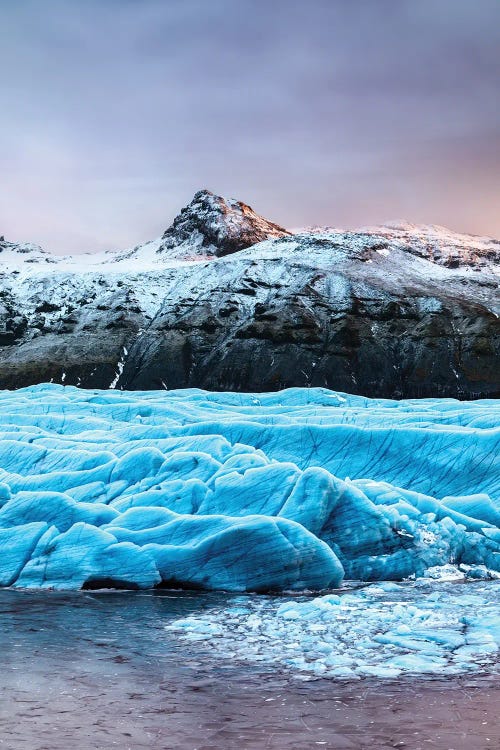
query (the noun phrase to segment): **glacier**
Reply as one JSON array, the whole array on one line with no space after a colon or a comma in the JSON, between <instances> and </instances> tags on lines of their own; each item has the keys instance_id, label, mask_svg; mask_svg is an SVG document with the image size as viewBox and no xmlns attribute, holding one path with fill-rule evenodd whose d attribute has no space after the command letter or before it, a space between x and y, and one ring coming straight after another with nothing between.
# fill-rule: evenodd
<instances>
[{"instance_id":1,"label":"glacier","mask_svg":"<svg viewBox=\"0 0 500 750\"><path fill-rule=\"evenodd\" d=\"M197 390L159 391L86 390L71 386L44 384L0 393L0 586L64 589L113 587L139 590L161 586L248 592L323 590L338 588L344 580L399 581L424 577L437 567L454 564L471 579L495 578L500 571L500 400L462 402L452 399L391 400L366 398L317 388L296 388L274 393L251 394Z\"/></svg>"}]
</instances>

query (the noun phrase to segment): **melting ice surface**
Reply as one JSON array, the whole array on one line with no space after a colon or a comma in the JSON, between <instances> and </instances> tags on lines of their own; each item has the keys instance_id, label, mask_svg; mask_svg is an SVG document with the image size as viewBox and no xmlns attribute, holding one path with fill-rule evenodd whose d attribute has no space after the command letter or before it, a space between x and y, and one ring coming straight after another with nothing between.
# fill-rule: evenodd
<instances>
[{"instance_id":1,"label":"melting ice surface","mask_svg":"<svg viewBox=\"0 0 500 750\"><path fill-rule=\"evenodd\" d=\"M450 399L399 401L375 400L318 389L294 389L267 394L209 393L197 390L145 392L97 391L48 384L0 394L0 586L55 588L108 587L149 588L159 584L235 591L320 590L339 586L343 579L383 581L425 576L427 570L453 562L471 578L492 578L500 569L500 532L499 401L460 402ZM271 632L283 622L322 621L322 612L341 612L349 599L344 597L340 608L331 599L281 610L269 618ZM377 611L376 588L358 594L358 617ZM398 638L414 639L413 624L403 623ZM439 643L428 646L428 659L440 659Z\"/></svg>"},{"instance_id":2,"label":"melting ice surface","mask_svg":"<svg viewBox=\"0 0 500 750\"><path fill-rule=\"evenodd\" d=\"M210 655L234 662L265 664L307 676L352 679L369 676L392 678L405 674L457 674L479 669L496 672L498 668L498 652L500 645L500 581L444 584L420 579L414 583L397 584L392 582L374 584L345 593L277 602L277 597L238 597L225 609L178 619L165 627L187 641L197 641L202 649L205 642Z\"/></svg>"}]
</instances>

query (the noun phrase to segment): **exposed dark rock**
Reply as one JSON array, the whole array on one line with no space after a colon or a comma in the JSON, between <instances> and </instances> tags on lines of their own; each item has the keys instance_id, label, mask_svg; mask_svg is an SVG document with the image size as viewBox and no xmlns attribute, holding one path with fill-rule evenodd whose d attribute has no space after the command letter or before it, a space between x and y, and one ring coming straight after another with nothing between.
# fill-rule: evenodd
<instances>
[{"instance_id":1,"label":"exposed dark rock","mask_svg":"<svg viewBox=\"0 0 500 750\"><path fill-rule=\"evenodd\" d=\"M215 195L206 189L196 193L191 203L181 210L170 228L163 234L161 247L156 251L160 254L166 251L175 251L182 245L196 248L198 252L219 257L230 254L249 247L266 239L286 236L290 234L287 230L262 218L249 206L239 201L229 200Z\"/></svg>"}]
</instances>

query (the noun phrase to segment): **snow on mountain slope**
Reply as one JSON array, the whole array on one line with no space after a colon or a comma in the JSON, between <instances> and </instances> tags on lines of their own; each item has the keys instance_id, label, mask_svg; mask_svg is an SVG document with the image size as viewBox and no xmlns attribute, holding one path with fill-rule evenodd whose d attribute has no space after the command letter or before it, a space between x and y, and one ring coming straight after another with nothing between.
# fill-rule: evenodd
<instances>
[{"instance_id":1,"label":"snow on mountain slope","mask_svg":"<svg viewBox=\"0 0 500 750\"><path fill-rule=\"evenodd\" d=\"M389 396L447 395L465 398L498 393L499 310L498 241L455 234L439 228L399 224L359 231L317 230L293 235L256 215L247 205L200 191L161 237L129 250L68 257L55 256L34 245L18 245L0 239L0 385L11 388L49 380L91 387L148 388L199 386L214 389L271 390L287 386L321 385L370 395Z\"/></svg>"},{"instance_id":2,"label":"snow on mountain slope","mask_svg":"<svg viewBox=\"0 0 500 750\"><path fill-rule=\"evenodd\" d=\"M390 240L397 239L406 243L412 252L435 263L451 268L456 268L462 266L472 266L476 268L489 267L498 273L500 269L500 241L491 238L453 232L443 227L436 225L418 225L399 221L363 230L378 236L384 236Z\"/></svg>"},{"instance_id":3,"label":"snow on mountain slope","mask_svg":"<svg viewBox=\"0 0 500 750\"><path fill-rule=\"evenodd\" d=\"M500 241L492 238L461 233L453 232L446 228L438 225L422 225L401 221L393 221L380 225L363 227L355 231L360 235L367 235L386 239L387 246L381 243L380 251L385 254L390 251L389 243L396 243L410 253L447 267L454 268L470 266L479 269L485 267L496 273L500 272ZM352 234L352 230L323 226L319 226L295 230L295 234L316 234L341 236Z\"/></svg>"}]
</instances>

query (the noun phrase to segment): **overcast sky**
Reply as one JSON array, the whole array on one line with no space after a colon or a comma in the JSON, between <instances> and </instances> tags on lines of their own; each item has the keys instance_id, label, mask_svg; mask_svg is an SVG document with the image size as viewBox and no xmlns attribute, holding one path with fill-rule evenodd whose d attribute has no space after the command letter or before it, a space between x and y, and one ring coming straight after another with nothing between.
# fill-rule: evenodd
<instances>
[{"instance_id":1,"label":"overcast sky","mask_svg":"<svg viewBox=\"0 0 500 750\"><path fill-rule=\"evenodd\" d=\"M359 226L399 218L414 222L437 223L462 231L500 236L500 0L0 0L0 233L13 240L31 240L58 252L127 247L159 235L200 187L247 202L261 214L288 227L311 225Z\"/></svg>"}]
</instances>

